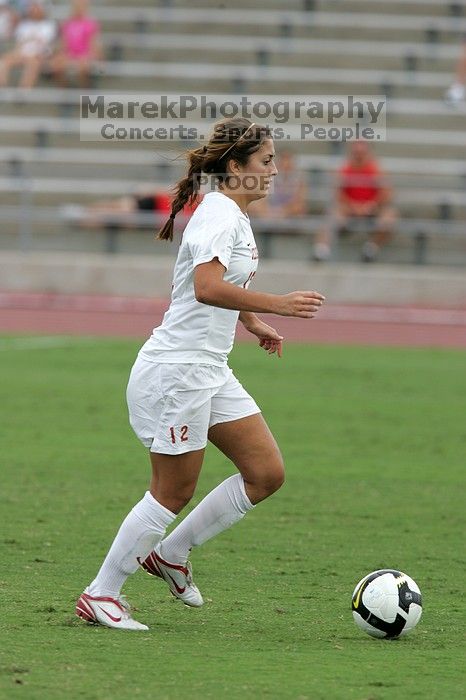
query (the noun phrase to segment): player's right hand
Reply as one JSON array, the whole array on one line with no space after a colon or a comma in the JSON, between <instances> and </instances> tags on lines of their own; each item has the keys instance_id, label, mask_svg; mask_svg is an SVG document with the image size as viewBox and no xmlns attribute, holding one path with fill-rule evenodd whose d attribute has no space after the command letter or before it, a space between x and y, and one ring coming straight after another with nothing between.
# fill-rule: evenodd
<instances>
[{"instance_id":1,"label":"player's right hand","mask_svg":"<svg viewBox=\"0 0 466 700\"><path fill-rule=\"evenodd\" d=\"M285 295L280 295L278 306L276 313L280 315L304 318L313 318L321 306L325 299L323 295L315 291L296 291Z\"/></svg>"}]
</instances>

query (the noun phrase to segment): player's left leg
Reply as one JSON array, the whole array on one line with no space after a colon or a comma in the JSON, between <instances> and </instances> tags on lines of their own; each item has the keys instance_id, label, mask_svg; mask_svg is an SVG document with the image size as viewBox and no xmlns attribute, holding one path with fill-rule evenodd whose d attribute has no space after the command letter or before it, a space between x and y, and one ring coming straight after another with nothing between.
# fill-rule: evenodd
<instances>
[{"instance_id":1,"label":"player's left leg","mask_svg":"<svg viewBox=\"0 0 466 700\"><path fill-rule=\"evenodd\" d=\"M283 461L278 447L263 417L259 412L240 419L218 423L212 426L209 431L209 440L223 452L235 465L240 473L228 478L206 496L160 545L161 556L169 562L184 564L192 547L200 545L239 521L255 505L277 491L284 482L284 470Z\"/></svg>"}]
</instances>

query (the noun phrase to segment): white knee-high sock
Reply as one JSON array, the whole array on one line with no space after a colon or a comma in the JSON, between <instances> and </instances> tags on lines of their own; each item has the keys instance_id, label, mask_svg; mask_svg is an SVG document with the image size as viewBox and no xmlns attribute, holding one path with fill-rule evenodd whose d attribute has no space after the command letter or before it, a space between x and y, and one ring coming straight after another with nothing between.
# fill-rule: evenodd
<instances>
[{"instance_id":1,"label":"white knee-high sock","mask_svg":"<svg viewBox=\"0 0 466 700\"><path fill-rule=\"evenodd\" d=\"M188 558L191 547L200 545L239 521L246 513L254 507L247 496L242 476L238 474L227 479L207 495L161 543L160 554L168 562L184 564Z\"/></svg>"},{"instance_id":2,"label":"white knee-high sock","mask_svg":"<svg viewBox=\"0 0 466 700\"><path fill-rule=\"evenodd\" d=\"M167 527L177 516L155 500L148 490L141 501L137 503L124 520L100 569L95 579L86 590L92 596L102 596L117 597L127 577L138 569L138 558L144 560L164 535Z\"/></svg>"}]
</instances>

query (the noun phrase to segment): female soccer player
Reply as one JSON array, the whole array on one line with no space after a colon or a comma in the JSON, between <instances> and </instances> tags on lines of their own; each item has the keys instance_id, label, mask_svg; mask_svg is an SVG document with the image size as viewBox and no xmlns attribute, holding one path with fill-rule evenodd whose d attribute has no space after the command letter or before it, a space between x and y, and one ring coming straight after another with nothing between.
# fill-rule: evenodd
<instances>
[{"instance_id":1,"label":"female soccer player","mask_svg":"<svg viewBox=\"0 0 466 700\"><path fill-rule=\"evenodd\" d=\"M256 311L312 319L325 298L315 291L296 291L283 296L247 290L258 264L258 253L246 210L251 202L264 197L277 172L273 140L268 129L240 117L218 122L207 145L188 152L189 170L178 184L169 219L158 235L162 239L173 239L173 219L184 206L198 197L202 173L215 174L219 190L207 193L185 228L175 267L171 303L160 326L155 328L150 339L144 344L131 371L127 392L130 422L139 439L149 449L152 468L150 488L124 520L96 578L79 597L75 613L84 620L119 629L146 630L146 626L134 620L120 591L127 577L141 567L166 582L172 594L189 606L198 607L204 603L200 592L194 583L188 557L192 548L202 544L240 520L255 505L279 489L285 479L281 453L254 399L246 392L227 365L238 318L268 353L281 355L282 336L256 316ZM239 472L227 479L206 496L165 539L165 531L194 494L208 439L231 460Z\"/></svg>"}]
</instances>

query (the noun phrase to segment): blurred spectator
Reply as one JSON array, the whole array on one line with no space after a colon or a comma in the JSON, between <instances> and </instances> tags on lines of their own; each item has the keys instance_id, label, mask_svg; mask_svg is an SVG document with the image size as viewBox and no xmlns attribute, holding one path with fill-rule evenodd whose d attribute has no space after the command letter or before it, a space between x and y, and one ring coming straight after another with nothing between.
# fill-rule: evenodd
<instances>
[{"instance_id":1,"label":"blurred spectator","mask_svg":"<svg viewBox=\"0 0 466 700\"><path fill-rule=\"evenodd\" d=\"M88 14L89 4L87 0L74 0L71 13L68 19L64 21L60 28L60 45L58 51L49 62L49 66L57 81L61 86L65 86L67 82L67 75L70 70L77 73L80 87L89 87L91 69L94 62L102 59L102 51L100 43L100 30L99 23Z\"/></svg>"},{"instance_id":2,"label":"blurred spectator","mask_svg":"<svg viewBox=\"0 0 466 700\"><path fill-rule=\"evenodd\" d=\"M14 14L9 4L8 0L0 0L0 46L10 38L12 31L14 23Z\"/></svg>"},{"instance_id":3,"label":"blurred spectator","mask_svg":"<svg viewBox=\"0 0 466 700\"><path fill-rule=\"evenodd\" d=\"M315 261L324 261L330 258L332 244L335 236L348 230L353 222L358 226L358 221L364 223L364 230L369 232L368 239L362 247L361 258L364 262L371 262L376 260L380 248L390 240L397 215L396 211L391 203L391 192L385 181L385 178L376 159L371 153L368 143L363 141L355 141L350 146L348 159L338 171L336 200L330 212L329 223L317 236L313 256Z\"/></svg>"},{"instance_id":4,"label":"blurred spectator","mask_svg":"<svg viewBox=\"0 0 466 700\"><path fill-rule=\"evenodd\" d=\"M85 228L97 228L108 223L114 222L124 224L125 214L133 215L142 212L155 212L169 215L171 211L171 198L167 193L147 192L142 192L138 194L125 196L113 199L99 200L86 207L67 205L62 209L63 216L71 221L76 221Z\"/></svg>"},{"instance_id":5,"label":"blurred spectator","mask_svg":"<svg viewBox=\"0 0 466 700\"><path fill-rule=\"evenodd\" d=\"M458 104L465 100L466 94L466 36L464 36L460 57L458 59L454 81L445 94L446 101L453 106Z\"/></svg>"},{"instance_id":6,"label":"blurred spectator","mask_svg":"<svg viewBox=\"0 0 466 700\"><path fill-rule=\"evenodd\" d=\"M266 218L282 219L303 216L307 213L307 190L306 181L302 173L297 169L293 154L289 151L281 151L277 156L278 177L274 178L271 190L267 197L256 201L251 209L254 214Z\"/></svg>"},{"instance_id":7,"label":"blurred spectator","mask_svg":"<svg viewBox=\"0 0 466 700\"><path fill-rule=\"evenodd\" d=\"M0 46L11 38L15 27L19 20L27 11L30 0L0 0Z\"/></svg>"},{"instance_id":8,"label":"blurred spectator","mask_svg":"<svg viewBox=\"0 0 466 700\"><path fill-rule=\"evenodd\" d=\"M277 165L278 175L274 179L267 197L253 202L250 208L250 215L272 221L270 228L267 220L264 224L267 228L257 232L258 241L262 257L266 258L271 257L273 237L271 235L274 231L273 221L284 221L285 228L280 227L280 233L287 234L295 233L291 221L288 227L288 221L293 218L306 215L307 211L307 191L306 180L302 172L297 169L293 154L289 151L284 150L277 153Z\"/></svg>"},{"instance_id":9,"label":"blurred spectator","mask_svg":"<svg viewBox=\"0 0 466 700\"><path fill-rule=\"evenodd\" d=\"M10 70L16 66L22 66L22 73L19 85L24 88L30 88L35 85L44 62L50 54L55 34L55 23L47 17L45 9L40 2L30 2L27 7L26 15L18 23L14 32L15 47L0 58L0 87L7 86Z\"/></svg>"},{"instance_id":10,"label":"blurred spectator","mask_svg":"<svg viewBox=\"0 0 466 700\"><path fill-rule=\"evenodd\" d=\"M113 199L99 200L86 207L71 204L61 207L61 215L71 223L75 223L84 228L101 228L111 224L123 226L135 226L133 215L152 212L168 216L171 212L172 197L167 192L141 192L137 194L125 196ZM202 196L192 205L186 205L183 210L184 216L189 216L194 212L202 198ZM129 217L125 220L127 214Z\"/></svg>"}]
</instances>

